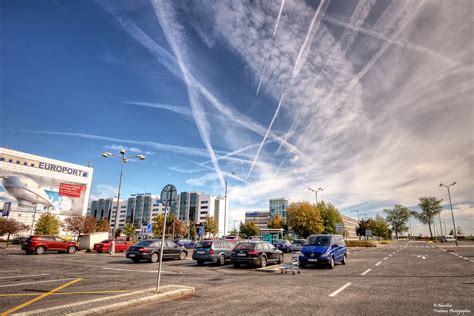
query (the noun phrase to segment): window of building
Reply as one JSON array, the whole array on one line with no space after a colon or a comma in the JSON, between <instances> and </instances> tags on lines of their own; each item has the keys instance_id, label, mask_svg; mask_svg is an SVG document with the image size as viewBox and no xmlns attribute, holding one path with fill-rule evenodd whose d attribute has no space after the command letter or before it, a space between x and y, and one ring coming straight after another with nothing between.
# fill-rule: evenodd
<instances>
[{"instance_id":1,"label":"window of building","mask_svg":"<svg viewBox=\"0 0 474 316\"><path fill-rule=\"evenodd\" d=\"M208 201L201 201L201 204L208 204Z\"/></svg>"},{"instance_id":2,"label":"window of building","mask_svg":"<svg viewBox=\"0 0 474 316\"><path fill-rule=\"evenodd\" d=\"M208 206L201 206L201 209L208 209Z\"/></svg>"}]
</instances>

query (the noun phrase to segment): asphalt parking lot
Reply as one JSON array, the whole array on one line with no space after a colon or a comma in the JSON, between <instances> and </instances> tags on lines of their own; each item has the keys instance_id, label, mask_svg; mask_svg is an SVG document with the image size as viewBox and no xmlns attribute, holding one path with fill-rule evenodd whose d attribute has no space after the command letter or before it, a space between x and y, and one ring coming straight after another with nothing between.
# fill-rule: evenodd
<instances>
[{"instance_id":1,"label":"asphalt parking lot","mask_svg":"<svg viewBox=\"0 0 474 316\"><path fill-rule=\"evenodd\" d=\"M301 315L327 314L332 315L397 314L420 315L447 313L451 311L474 311L474 244L467 244L457 247L450 245L435 245L423 242L401 241L393 244L375 248L349 248L348 265L338 265L332 270L321 267L312 267L302 270L300 275L260 272L250 267L234 268L231 264L221 267L213 265L197 266L192 259L163 261L162 285L182 285L195 287L196 295L190 298L140 306L114 313L120 315L139 314L234 314L290 314L296 311ZM156 283L157 264L143 263L134 264L122 254L111 255L81 252L73 255L62 254L26 255L17 248L0 251L2 274L0 278L0 313L29 302L34 298L55 288L66 285L56 293L22 307L18 312L24 312L52 308L56 306L108 296L110 302L114 302L114 295L153 287ZM290 262L290 256L286 254L286 261Z\"/></svg>"}]
</instances>

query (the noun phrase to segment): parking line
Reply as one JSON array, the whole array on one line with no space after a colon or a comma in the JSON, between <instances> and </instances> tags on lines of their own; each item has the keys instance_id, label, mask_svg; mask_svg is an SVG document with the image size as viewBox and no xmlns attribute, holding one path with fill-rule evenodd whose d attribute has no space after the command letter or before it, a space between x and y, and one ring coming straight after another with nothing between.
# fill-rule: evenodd
<instances>
[{"instance_id":1,"label":"parking line","mask_svg":"<svg viewBox=\"0 0 474 316\"><path fill-rule=\"evenodd\" d=\"M368 269L361 274L362 276L366 274L372 270L373 269Z\"/></svg>"},{"instance_id":2,"label":"parking line","mask_svg":"<svg viewBox=\"0 0 474 316\"><path fill-rule=\"evenodd\" d=\"M381 264L382 262L383 261L379 261L379 262L375 264L377 266Z\"/></svg>"},{"instance_id":3,"label":"parking line","mask_svg":"<svg viewBox=\"0 0 474 316\"><path fill-rule=\"evenodd\" d=\"M58 287L31 300L21 304L4 312L2 312L1 316L6 316L10 314L28 306L40 300L45 298L50 295L68 286L78 282L82 280L82 278L78 278L74 280L62 285Z\"/></svg>"},{"instance_id":4,"label":"parking line","mask_svg":"<svg viewBox=\"0 0 474 316\"><path fill-rule=\"evenodd\" d=\"M340 288L329 295L329 297L333 297L340 293L341 292L346 288L352 284L353 283L348 282L350 283L347 283Z\"/></svg>"},{"instance_id":5,"label":"parking line","mask_svg":"<svg viewBox=\"0 0 474 316\"><path fill-rule=\"evenodd\" d=\"M387 260L389 258L387 257L386 257L382 260Z\"/></svg>"},{"instance_id":6,"label":"parking line","mask_svg":"<svg viewBox=\"0 0 474 316\"><path fill-rule=\"evenodd\" d=\"M158 273L157 271L143 270L126 269L114 268L103 268L101 269L108 270L125 271L133 272L150 273ZM161 273L170 274L179 274L175 272L165 271L162 270Z\"/></svg>"},{"instance_id":7,"label":"parking line","mask_svg":"<svg viewBox=\"0 0 474 316\"><path fill-rule=\"evenodd\" d=\"M33 277L40 276L47 276L51 274L37 274L35 275L28 275L14 276L0 277L0 279L19 278Z\"/></svg>"},{"instance_id":8,"label":"parking line","mask_svg":"<svg viewBox=\"0 0 474 316\"><path fill-rule=\"evenodd\" d=\"M86 294L101 294L120 293L124 293L132 291L130 290L104 290L102 291L92 291L72 292L56 292L51 294L54 295L67 295ZM26 296L36 296L39 294L37 293L12 293L8 294L0 294L0 297L7 297Z\"/></svg>"},{"instance_id":9,"label":"parking line","mask_svg":"<svg viewBox=\"0 0 474 316\"><path fill-rule=\"evenodd\" d=\"M47 280L32 282L18 283L12 284L0 285L0 287L10 287L24 285L35 284L44 283L48 283L62 281L71 280L75 278L65 278L65 279Z\"/></svg>"}]
</instances>

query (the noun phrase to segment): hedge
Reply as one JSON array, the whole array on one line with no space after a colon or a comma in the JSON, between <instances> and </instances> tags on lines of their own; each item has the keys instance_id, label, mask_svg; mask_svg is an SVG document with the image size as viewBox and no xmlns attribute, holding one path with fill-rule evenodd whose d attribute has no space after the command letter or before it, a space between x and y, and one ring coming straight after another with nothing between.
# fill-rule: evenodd
<instances>
[{"instance_id":1,"label":"hedge","mask_svg":"<svg viewBox=\"0 0 474 316\"><path fill-rule=\"evenodd\" d=\"M377 246L373 243L369 241L359 240L347 240L346 242L346 246L349 247L375 247Z\"/></svg>"}]
</instances>

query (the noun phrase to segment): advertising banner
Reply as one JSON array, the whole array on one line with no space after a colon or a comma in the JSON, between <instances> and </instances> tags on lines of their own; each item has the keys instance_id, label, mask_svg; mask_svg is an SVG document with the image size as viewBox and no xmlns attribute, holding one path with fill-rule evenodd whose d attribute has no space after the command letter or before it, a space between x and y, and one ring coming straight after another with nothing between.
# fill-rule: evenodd
<instances>
[{"instance_id":1,"label":"advertising banner","mask_svg":"<svg viewBox=\"0 0 474 316\"><path fill-rule=\"evenodd\" d=\"M59 190L59 196L63 196L76 198L80 198L81 194L81 192L85 190L85 186L83 185L79 185L63 183L60 183Z\"/></svg>"}]
</instances>

